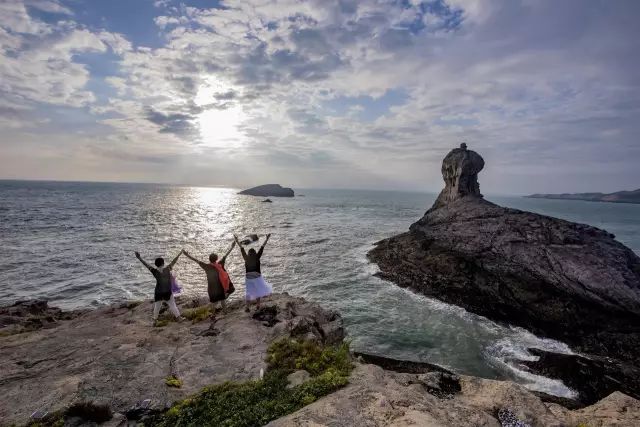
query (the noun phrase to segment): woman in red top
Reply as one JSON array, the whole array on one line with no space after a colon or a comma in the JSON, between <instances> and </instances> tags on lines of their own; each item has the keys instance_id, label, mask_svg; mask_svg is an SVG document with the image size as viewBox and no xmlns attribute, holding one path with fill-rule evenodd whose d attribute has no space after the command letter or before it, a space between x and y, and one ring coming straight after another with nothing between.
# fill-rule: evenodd
<instances>
[{"instance_id":1,"label":"woman in red top","mask_svg":"<svg viewBox=\"0 0 640 427\"><path fill-rule=\"evenodd\" d=\"M215 304L220 301L223 312L226 311L226 300L231 293L235 290L229 276L224 267L227 257L236 245L235 240L229 249L219 262L217 253L209 254L209 263L203 262L195 258L185 251L182 253L190 259L199 264L201 268L205 271L207 278L209 300L212 305L212 318L215 314Z\"/></svg>"}]
</instances>

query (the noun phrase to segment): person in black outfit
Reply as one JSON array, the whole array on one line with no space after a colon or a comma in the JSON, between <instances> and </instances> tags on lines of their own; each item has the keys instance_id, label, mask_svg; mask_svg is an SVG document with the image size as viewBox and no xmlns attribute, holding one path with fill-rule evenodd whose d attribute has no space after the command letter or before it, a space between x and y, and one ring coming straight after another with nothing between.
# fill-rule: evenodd
<instances>
[{"instance_id":1,"label":"person in black outfit","mask_svg":"<svg viewBox=\"0 0 640 427\"><path fill-rule=\"evenodd\" d=\"M171 274L171 270L183 252L182 249L179 254L167 265L162 257L156 258L154 263L155 267L150 265L142 259L139 253L135 252L136 257L144 266L148 268L156 280L156 284L154 294L154 304L153 315L154 325L158 317L163 302L167 303L172 314L179 320L181 319L179 311L177 307L172 293L171 284L172 277Z\"/></svg>"},{"instance_id":2,"label":"person in black outfit","mask_svg":"<svg viewBox=\"0 0 640 427\"><path fill-rule=\"evenodd\" d=\"M246 306L245 311L249 312L251 302L256 301L256 309L260 308L261 298L271 295L272 290L272 286L264 280L261 271L260 260L265 247L272 234L267 234L266 239L258 251L252 248L247 253L238 240L237 236L233 236L240 249L241 253L245 262L246 275L245 284L245 296Z\"/></svg>"}]
</instances>

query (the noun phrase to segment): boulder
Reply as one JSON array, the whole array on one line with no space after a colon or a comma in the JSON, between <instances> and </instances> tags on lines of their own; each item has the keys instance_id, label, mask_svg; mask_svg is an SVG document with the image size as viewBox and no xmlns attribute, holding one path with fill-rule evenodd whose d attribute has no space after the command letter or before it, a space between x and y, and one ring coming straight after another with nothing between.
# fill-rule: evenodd
<instances>
[{"instance_id":1,"label":"boulder","mask_svg":"<svg viewBox=\"0 0 640 427\"><path fill-rule=\"evenodd\" d=\"M615 240L613 235L601 229L528 212L502 207L485 200L480 193L476 175L485 164L481 157L464 146L453 150L445 157L442 170L446 188L423 217L411 226L409 232L381 241L367 256L380 267L380 276L421 293L458 305L478 314L524 327L536 333L565 341L579 350L605 356L612 356L635 363L640 345L640 258L631 250Z\"/></svg>"},{"instance_id":2,"label":"boulder","mask_svg":"<svg viewBox=\"0 0 640 427\"><path fill-rule=\"evenodd\" d=\"M294 191L290 188L283 187L278 184L266 184L247 189L240 192L237 194L245 195L249 195L263 197L294 197Z\"/></svg>"}]
</instances>

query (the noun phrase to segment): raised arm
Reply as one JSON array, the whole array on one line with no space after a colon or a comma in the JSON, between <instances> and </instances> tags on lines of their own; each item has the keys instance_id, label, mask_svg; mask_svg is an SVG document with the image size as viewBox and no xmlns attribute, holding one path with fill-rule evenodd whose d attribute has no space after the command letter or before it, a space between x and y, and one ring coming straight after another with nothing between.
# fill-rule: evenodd
<instances>
[{"instance_id":1,"label":"raised arm","mask_svg":"<svg viewBox=\"0 0 640 427\"><path fill-rule=\"evenodd\" d=\"M263 253L264 248L268 242L271 236L271 233L268 233L264 242L260 248L258 252L258 257L261 257Z\"/></svg>"},{"instance_id":2,"label":"raised arm","mask_svg":"<svg viewBox=\"0 0 640 427\"><path fill-rule=\"evenodd\" d=\"M201 265L205 263L197 259L191 255L187 252L183 250L184 255L188 258L197 263Z\"/></svg>"},{"instance_id":3,"label":"raised arm","mask_svg":"<svg viewBox=\"0 0 640 427\"><path fill-rule=\"evenodd\" d=\"M239 247L243 258L246 262L247 256L247 255L244 249L238 240L237 236L234 233L234 240L235 242Z\"/></svg>"},{"instance_id":4,"label":"raised arm","mask_svg":"<svg viewBox=\"0 0 640 427\"><path fill-rule=\"evenodd\" d=\"M152 270L155 268L153 267L143 260L140 255L139 252L136 251L135 254L136 258L147 268L151 271Z\"/></svg>"},{"instance_id":5,"label":"raised arm","mask_svg":"<svg viewBox=\"0 0 640 427\"><path fill-rule=\"evenodd\" d=\"M220 262L223 264L225 263L226 259L228 256L232 251L236 244L235 238L234 240L231 245L231 246L226 253L225 253Z\"/></svg>"},{"instance_id":6,"label":"raised arm","mask_svg":"<svg viewBox=\"0 0 640 427\"><path fill-rule=\"evenodd\" d=\"M181 250L175 258L170 262L168 266L170 269L173 268L173 267L178 260L181 255L183 254L184 250Z\"/></svg>"}]
</instances>

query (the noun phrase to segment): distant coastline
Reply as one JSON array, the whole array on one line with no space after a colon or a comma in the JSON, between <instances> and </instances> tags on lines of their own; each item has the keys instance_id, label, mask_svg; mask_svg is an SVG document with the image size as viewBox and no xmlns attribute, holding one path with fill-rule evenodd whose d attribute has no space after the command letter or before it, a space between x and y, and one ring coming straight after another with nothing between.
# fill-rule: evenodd
<instances>
[{"instance_id":1,"label":"distant coastline","mask_svg":"<svg viewBox=\"0 0 640 427\"><path fill-rule=\"evenodd\" d=\"M573 193L551 194L534 194L525 196L523 197L530 198L557 199L566 200L578 200L599 202L620 203L629 203L640 204L640 189L629 191L622 191L611 193L601 193L597 192L591 193Z\"/></svg>"}]
</instances>

